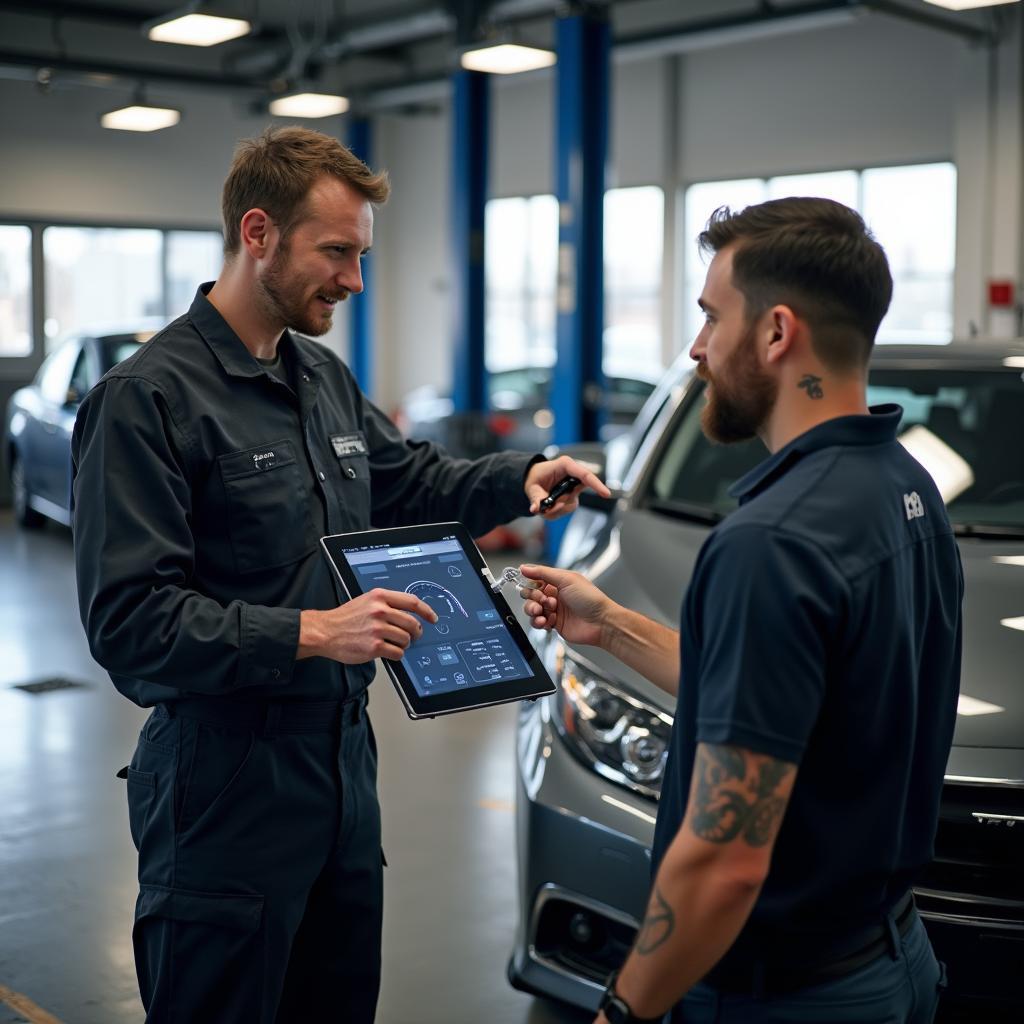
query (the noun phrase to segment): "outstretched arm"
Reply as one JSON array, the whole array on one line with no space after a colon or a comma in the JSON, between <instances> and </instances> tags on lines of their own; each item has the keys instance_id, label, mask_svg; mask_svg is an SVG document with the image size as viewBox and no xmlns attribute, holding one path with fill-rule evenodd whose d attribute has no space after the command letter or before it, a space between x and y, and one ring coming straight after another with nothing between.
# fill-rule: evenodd
<instances>
[{"instance_id":1,"label":"outstretched arm","mask_svg":"<svg viewBox=\"0 0 1024 1024\"><path fill-rule=\"evenodd\" d=\"M557 631L567 642L601 647L673 696L678 690L680 671L679 637L677 632L614 602L582 575L564 570L528 564L521 567L521 572L533 586L523 587L524 609L536 628Z\"/></svg>"}]
</instances>

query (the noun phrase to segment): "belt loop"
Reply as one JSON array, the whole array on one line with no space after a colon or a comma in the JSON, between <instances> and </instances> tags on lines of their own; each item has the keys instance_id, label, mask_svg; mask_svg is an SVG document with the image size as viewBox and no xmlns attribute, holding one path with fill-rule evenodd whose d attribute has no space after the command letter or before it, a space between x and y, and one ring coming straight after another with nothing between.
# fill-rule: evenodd
<instances>
[{"instance_id":1,"label":"belt loop","mask_svg":"<svg viewBox=\"0 0 1024 1024\"><path fill-rule=\"evenodd\" d=\"M263 736L268 737L276 735L279 730L280 721L282 714L282 705L278 702L272 702L268 704L264 723Z\"/></svg>"},{"instance_id":2,"label":"belt loop","mask_svg":"<svg viewBox=\"0 0 1024 1024\"><path fill-rule=\"evenodd\" d=\"M885 935L888 948L891 959L895 961L899 960L901 952L901 944L900 937L895 917L895 909L887 915L884 923Z\"/></svg>"}]
</instances>

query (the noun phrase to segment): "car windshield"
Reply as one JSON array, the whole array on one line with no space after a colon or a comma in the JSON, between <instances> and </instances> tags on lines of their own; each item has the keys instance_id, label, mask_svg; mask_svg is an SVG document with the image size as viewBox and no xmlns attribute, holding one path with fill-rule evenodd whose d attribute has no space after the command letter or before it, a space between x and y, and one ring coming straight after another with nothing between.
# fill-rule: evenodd
<instances>
[{"instance_id":1,"label":"car windshield","mask_svg":"<svg viewBox=\"0 0 1024 1024\"><path fill-rule=\"evenodd\" d=\"M105 337L99 340L102 363L102 373L107 371L135 352L142 344L144 339L135 335L118 335Z\"/></svg>"},{"instance_id":2,"label":"car windshield","mask_svg":"<svg viewBox=\"0 0 1024 1024\"><path fill-rule=\"evenodd\" d=\"M867 397L871 405L896 403L905 410L899 431L900 440L931 473L946 502L952 523L963 532L986 529L1024 531L1024 384L1019 370L873 369ZM768 456L760 440L730 445L713 445L703 436L699 419L704 403L696 391L673 421L673 436L663 449L653 474L648 499L653 509L714 523L737 505L727 492L734 482Z\"/></svg>"}]
</instances>

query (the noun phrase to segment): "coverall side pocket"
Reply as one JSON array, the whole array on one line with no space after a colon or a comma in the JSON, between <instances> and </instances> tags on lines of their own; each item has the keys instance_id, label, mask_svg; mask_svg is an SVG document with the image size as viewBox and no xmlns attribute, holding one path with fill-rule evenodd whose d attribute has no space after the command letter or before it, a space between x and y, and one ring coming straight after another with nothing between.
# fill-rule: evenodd
<instances>
[{"instance_id":1,"label":"coverall side pocket","mask_svg":"<svg viewBox=\"0 0 1024 1024\"><path fill-rule=\"evenodd\" d=\"M133 844L138 852L142 835L154 801L156 790L156 773L135 770L129 767L122 770L127 784L127 793L129 813L129 825Z\"/></svg>"},{"instance_id":2,"label":"coverall side pocket","mask_svg":"<svg viewBox=\"0 0 1024 1024\"><path fill-rule=\"evenodd\" d=\"M136 966L144 1005L175 1006L175 1019L196 1024L213 1024L221 1020L262 1020L264 962L262 921L265 896L258 894L227 894L190 891L143 884L137 901L133 934Z\"/></svg>"}]
</instances>

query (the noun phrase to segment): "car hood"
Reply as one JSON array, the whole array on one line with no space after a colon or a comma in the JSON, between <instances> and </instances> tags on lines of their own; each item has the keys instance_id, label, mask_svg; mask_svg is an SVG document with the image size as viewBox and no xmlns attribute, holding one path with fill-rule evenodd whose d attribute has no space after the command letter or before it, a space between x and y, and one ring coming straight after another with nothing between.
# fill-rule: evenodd
<instances>
[{"instance_id":1,"label":"car hood","mask_svg":"<svg viewBox=\"0 0 1024 1024\"><path fill-rule=\"evenodd\" d=\"M972 707L971 701L963 700L954 738L956 746L1024 749L1024 543L962 538L960 546L965 578L964 621L964 652L962 664L961 695L990 704L992 708ZM971 710L984 710L983 714L963 714Z\"/></svg>"},{"instance_id":2,"label":"car hood","mask_svg":"<svg viewBox=\"0 0 1024 1024\"><path fill-rule=\"evenodd\" d=\"M958 715L953 746L964 748L1005 748L1010 761L1024 771L1024 721L1024 628L1024 608L1024 543L983 539L962 539L960 543L965 579L962 694L982 704L964 701L960 709L986 712ZM699 551L709 532L708 526L676 520L644 509L628 508L607 525L603 539L578 567L615 601L677 628L684 592ZM653 705L672 714L675 700L603 651L589 647L583 652L593 667L613 681L620 680ZM969 761L972 774L984 768L966 749L960 757L966 774Z\"/></svg>"}]
</instances>

